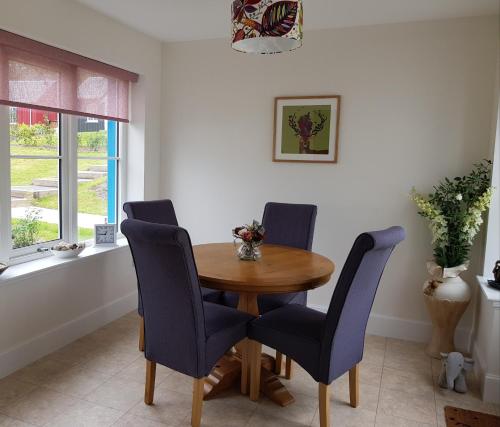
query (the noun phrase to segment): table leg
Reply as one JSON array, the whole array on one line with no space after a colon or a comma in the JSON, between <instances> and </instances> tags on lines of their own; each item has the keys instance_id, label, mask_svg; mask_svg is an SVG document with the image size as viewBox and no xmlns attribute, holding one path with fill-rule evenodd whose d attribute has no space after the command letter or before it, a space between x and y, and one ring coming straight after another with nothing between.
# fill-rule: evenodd
<instances>
[{"instance_id":1,"label":"table leg","mask_svg":"<svg viewBox=\"0 0 500 427\"><path fill-rule=\"evenodd\" d=\"M249 367L247 354L249 346L248 340L244 339L235 346L237 352L231 352L227 354L219 361L205 381L205 400L211 399L222 391L230 388L237 379L241 376L241 392L246 395L249 391ZM275 368L276 360L271 356L266 354L262 354L261 359L261 375L260 388L263 393L270 399L281 406L286 406L294 401L294 398L282 384L275 372ZM241 293L239 297L238 310L246 312L255 316L259 315L257 299L257 294Z\"/></svg>"}]
</instances>

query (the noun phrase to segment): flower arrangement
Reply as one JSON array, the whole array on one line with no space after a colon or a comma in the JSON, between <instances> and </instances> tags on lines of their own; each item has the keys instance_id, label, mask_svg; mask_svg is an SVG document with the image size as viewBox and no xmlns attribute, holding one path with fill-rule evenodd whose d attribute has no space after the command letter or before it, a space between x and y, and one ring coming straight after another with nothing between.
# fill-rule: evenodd
<instances>
[{"instance_id":1,"label":"flower arrangement","mask_svg":"<svg viewBox=\"0 0 500 427\"><path fill-rule=\"evenodd\" d=\"M491 174L491 161L485 160L481 163L475 164L471 174L461 177L456 177L452 180L447 178L437 186L434 187L434 191L427 198L417 192L413 189L410 196L419 209L419 214L430 221L429 226L432 233L432 243L434 247L434 257L436 264L444 268L451 268L464 264L468 259L469 253L475 237L483 223L482 214L489 207L493 189L490 184Z\"/></svg>"},{"instance_id":2,"label":"flower arrangement","mask_svg":"<svg viewBox=\"0 0 500 427\"><path fill-rule=\"evenodd\" d=\"M247 225L236 227L233 231L233 237L236 239L240 239L244 242L249 243L256 243L261 244L264 238L265 230L263 226L257 221L254 219L251 225Z\"/></svg>"},{"instance_id":3,"label":"flower arrangement","mask_svg":"<svg viewBox=\"0 0 500 427\"><path fill-rule=\"evenodd\" d=\"M258 248L263 242L265 231L264 227L257 221L253 220L252 224L237 227L231 231L235 240L241 240L242 244L237 252L238 256L243 260L255 260L260 257L260 252Z\"/></svg>"}]
</instances>

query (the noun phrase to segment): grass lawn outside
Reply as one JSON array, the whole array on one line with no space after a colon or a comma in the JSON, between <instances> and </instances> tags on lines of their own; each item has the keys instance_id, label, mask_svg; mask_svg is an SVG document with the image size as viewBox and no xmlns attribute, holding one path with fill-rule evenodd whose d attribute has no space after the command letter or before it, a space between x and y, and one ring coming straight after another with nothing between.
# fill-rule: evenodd
<instances>
[{"instance_id":1,"label":"grass lawn outside","mask_svg":"<svg viewBox=\"0 0 500 427\"><path fill-rule=\"evenodd\" d=\"M53 224L45 222L40 222L40 228L38 236L38 242L48 242L59 239L58 224ZM94 234L94 230L89 228L79 228L78 231L80 240L87 240L92 239ZM19 223L19 219L12 219L12 227Z\"/></svg>"}]
</instances>

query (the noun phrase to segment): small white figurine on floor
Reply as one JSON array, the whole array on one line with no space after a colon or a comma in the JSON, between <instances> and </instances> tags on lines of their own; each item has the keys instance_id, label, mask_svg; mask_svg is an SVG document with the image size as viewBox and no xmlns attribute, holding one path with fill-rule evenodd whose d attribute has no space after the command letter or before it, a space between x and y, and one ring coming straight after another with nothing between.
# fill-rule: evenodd
<instances>
[{"instance_id":1,"label":"small white figurine on floor","mask_svg":"<svg viewBox=\"0 0 500 427\"><path fill-rule=\"evenodd\" d=\"M460 352L452 352L450 353L441 353L442 363L442 368L438 382L441 388L453 389L459 393L467 393L466 372L472 369L474 363L473 359L465 357Z\"/></svg>"}]
</instances>

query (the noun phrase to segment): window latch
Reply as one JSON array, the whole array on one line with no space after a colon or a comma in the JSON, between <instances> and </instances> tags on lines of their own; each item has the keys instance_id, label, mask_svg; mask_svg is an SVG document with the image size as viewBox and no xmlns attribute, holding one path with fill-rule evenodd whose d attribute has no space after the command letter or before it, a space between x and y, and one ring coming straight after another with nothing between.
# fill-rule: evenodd
<instances>
[{"instance_id":1,"label":"window latch","mask_svg":"<svg viewBox=\"0 0 500 427\"><path fill-rule=\"evenodd\" d=\"M41 253L44 252L48 252L49 250L49 248L45 247L39 247L38 249L37 247L37 252Z\"/></svg>"}]
</instances>

